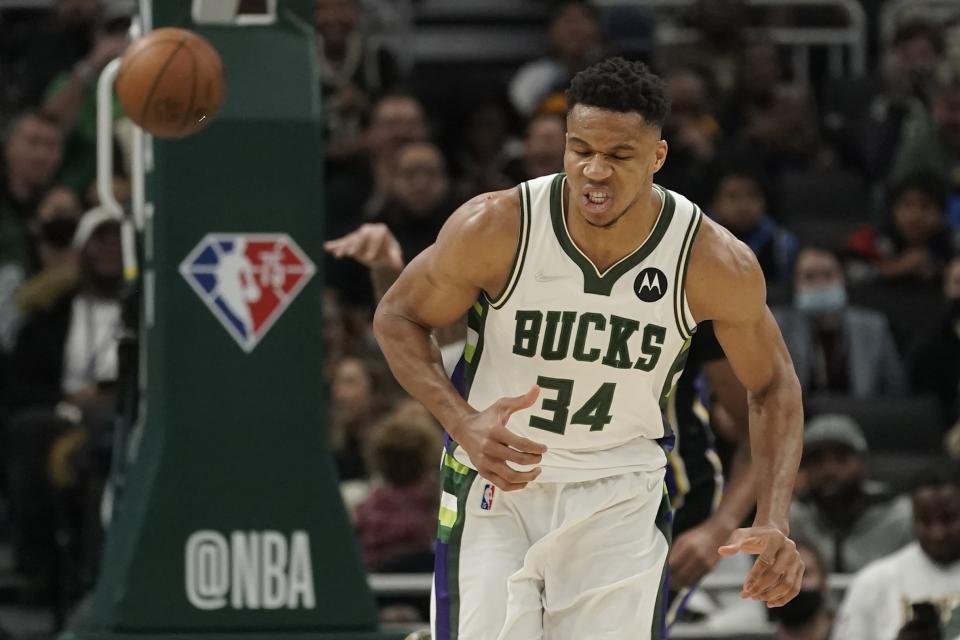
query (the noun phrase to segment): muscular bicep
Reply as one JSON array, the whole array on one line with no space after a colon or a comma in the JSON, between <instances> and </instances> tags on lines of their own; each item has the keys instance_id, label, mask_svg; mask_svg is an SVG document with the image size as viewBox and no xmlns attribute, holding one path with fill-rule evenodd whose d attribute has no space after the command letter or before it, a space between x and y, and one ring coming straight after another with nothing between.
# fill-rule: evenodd
<instances>
[{"instance_id":1,"label":"muscular bicep","mask_svg":"<svg viewBox=\"0 0 960 640\"><path fill-rule=\"evenodd\" d=\"M701 320L713 320L714 331L737 378L750 393L758 394L782 383L790 384L790 376L794 376L792 363L778 326L766 304L766 288L763 273L753 252L724 229L708 221L701 232L694 249L688 282L688 295L695 317Z\"/></svg>"},{"instance_id":2,"label":"muscular bicep","mask_svg":"<svg viewBox=\"0 0 960 640\"><path fill-rule=\"evenodd\" d=\"M432 329L448 326L461 318L477 298L481 291L480 287L464 278L448 271L440 251L435 245L425 250L408 265L380 303L384 309L400 315L424 327Z\"/></svg>"},{"instance_id":3,"label":"muscular bicep","mask_svg":"<svg viewBox=\"0 0 960 640\"><path fill-rule=\"evenodd\" d=\"M753 317L726 320L716 319L714 323L716 334L738 379L750 392L761 393L793 373L792 363L778 326L768 308L763 304Z\"/></svg>"},{"instance_id":4,"label":"muscular bicep","mask_svg":"<svg viewBox=\"0 0 960 640\"><path fill-rule=\"evenodd\" d=\"M426 328L446 327L462 317L483 291L496 294L506 280L516 251L519 229L519 199L515 190L479 196L458 209L445 224L436 241L409 264L381 301L378 312L399 315Z\"/></svg>"}]
</instances>

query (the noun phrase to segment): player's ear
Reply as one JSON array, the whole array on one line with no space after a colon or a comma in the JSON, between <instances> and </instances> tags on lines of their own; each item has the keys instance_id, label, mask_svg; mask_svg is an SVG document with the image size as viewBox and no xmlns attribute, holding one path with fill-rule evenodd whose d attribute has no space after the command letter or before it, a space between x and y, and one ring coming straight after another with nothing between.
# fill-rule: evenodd
<instances>
[{"instance_id":1,"label":"player's ear","mask_svg":"<svg viewBox=\"0 0 960 640\"><path fill-rule=\"evenodd\" d=\"M664 165L668 152L668 145L665 139L660 139L655 149L655 164L652 171L655 173Z\"/></svg>"}]
</instances>

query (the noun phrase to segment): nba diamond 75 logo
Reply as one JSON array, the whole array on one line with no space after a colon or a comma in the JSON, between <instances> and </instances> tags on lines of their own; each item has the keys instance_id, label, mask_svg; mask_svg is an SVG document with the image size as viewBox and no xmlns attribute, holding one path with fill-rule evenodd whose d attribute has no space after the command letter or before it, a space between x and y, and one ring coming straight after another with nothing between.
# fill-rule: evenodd
<instances>
[{"instance_id":1,"label":"nba diamond 75 logo","mask_svg":"<svg viewBox=\"0 0 960 640\"><path fill-rule=\"evenodd\" d=\"M269 329L315 273L315 266L287 234L207 234L180 265L180 272L229 333L247 353L251 352Z\"/></svg>"}]
</instances>

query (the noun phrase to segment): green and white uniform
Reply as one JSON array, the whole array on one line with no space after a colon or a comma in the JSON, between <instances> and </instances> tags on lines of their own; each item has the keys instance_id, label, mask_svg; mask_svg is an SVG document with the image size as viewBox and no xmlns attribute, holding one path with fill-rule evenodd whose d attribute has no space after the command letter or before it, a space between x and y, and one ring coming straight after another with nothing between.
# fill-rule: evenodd
<instances>
[{"instance_id":1,"label":"green and white uniform","mask_svg":"<svg viewBox=\"0 0 960 640\"><path fill-rule=\"evenodd\" d=\"M681 371L695 324L683 292L689 256L703 213L682 195L655 186L663 206L651 233L637 249L601 274L570 238L564 208L565 175L559 173L520 184L521 211L520 242L507 285L497 300L482 295L468 315L468 336L463 358L465 397L474 408L484 409L502 397L519 395L536 383L543 389L535 406L510 417L510 431L547 445L538 480L520 492L491 492L490 483L477 475L466 452L451 442L445 459L440 531L437 584L436 638L642 638L656 622L654 616L668 544L657 525L670 511L662 502L665 453L671 434L660 410ZM599 631L601 616L614 616L609 631ZM449 636L443 634L443 619L448 617Z\"/></svg>"}]
</instances>

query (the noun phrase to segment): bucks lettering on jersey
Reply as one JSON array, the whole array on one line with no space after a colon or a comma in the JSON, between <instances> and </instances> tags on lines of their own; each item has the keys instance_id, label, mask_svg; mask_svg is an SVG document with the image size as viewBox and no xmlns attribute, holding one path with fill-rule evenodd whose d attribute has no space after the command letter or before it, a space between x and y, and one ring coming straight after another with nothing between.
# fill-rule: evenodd
<instances>
[{"instance_id":1,"label":"bucks lettering on jersey","mask_svg":"<svg viewBox=\"0 0 960 640\"><path fill-rule=\"evenodd\" d=\"M703 213L681 195L655 186L663 205L649 237L631 253L601 273L578 248L569 235L564 208L565 175L559 173L520 184L521 223L519 245L506 287L496 300L481 294L468 316L468 337L464 352L466 399L476 409L483 409L500 398L522 394L536 382L542 393L533 408L514 414L507 425L513 431L548 446L538 481L580 481L633 471L663 468L666 461L664 446L671 434L661 412L683 365L694 325L683 288L690 253ZM472 466L466 453L458 447L453 454L460 462Z\"/></svg>"}]
</instances>

